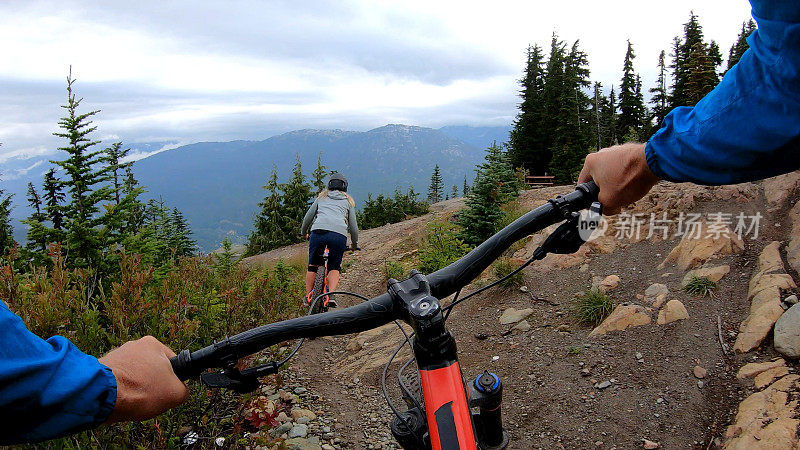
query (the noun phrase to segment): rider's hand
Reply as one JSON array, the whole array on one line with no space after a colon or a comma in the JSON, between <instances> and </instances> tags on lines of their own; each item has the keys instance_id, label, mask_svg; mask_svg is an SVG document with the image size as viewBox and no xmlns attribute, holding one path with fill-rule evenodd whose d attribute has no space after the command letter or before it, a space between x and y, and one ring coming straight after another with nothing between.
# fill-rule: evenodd
<instances>
[{"instance_id":1,"label":"rider's hand","mask_svg":"<svg viewBox=\"0 0 800 450\"><path fill-rule=\"evenodd\" d=\"M645 158L645 144L633 143L627 143L603 149L598 152L587 155L578 182L583 183L593 180L598 186L600 190L598 201L603 205L603 213L607 215L618 214L622 208L642 198L660 179L650 171Z\"/></svg>"},{"instance_id":2,"label":"rider's hand","mask_svg":"<svg viewBox=\"0 0 800 450\"><path fill-rule=\"evenodd\" d=\"M114 409L108 419L109 423L123 421L139 421L151 418L184 402L188 396L188 389L174 374L169 358L175 356L175 353L152 336L147 336L135 341L129 341L100 358L99 362L112 370L117 382L117 397Z\"/></svg>"},{"instance_id":3,"label":"rider's hand","mask_svg":"<svg viewBox=\"0 0 800 450\"><path fill-rule=\"evenodd\" d=\"M305 234L304 236L303 234L303 239L305 240L309 240L309 234Z\"/></svg>"}]
</instances>

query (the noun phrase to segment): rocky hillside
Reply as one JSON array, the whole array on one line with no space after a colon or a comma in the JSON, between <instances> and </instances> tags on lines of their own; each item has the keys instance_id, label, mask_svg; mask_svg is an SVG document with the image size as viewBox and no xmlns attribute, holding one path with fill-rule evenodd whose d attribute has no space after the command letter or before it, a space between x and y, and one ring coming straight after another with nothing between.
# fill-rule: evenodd
<instances>
[{"instance_id":1,"label":"rocky hillside","mask_svg":"<svg viewBox=\"0 0 800 450\"><path fill-rule=\"evenodd\" d=\"M512 439L511 448L581 448L614 449L658 448L795 449L797 443L799 378L795 361L800 354L800 306L796 306L800 247L800 172L753 184L718 187L663 183L630 209L610 220L605 235L589 242L575 255L551 255L524 270L522 286L487 291L455 309L447 324L456 337L465 379L487 369L497 373L504 382L503 415ZM299 381L301 408L314 413L308 420L286 414L282 432L289 448L396 448L387 427L392 415L381 394L380 371L403 337L394 325L358 335L326 338L308 342L295 359L290 373ZM342 287L371 297L385 290L384 261L397 260L411 267L427 222L454 214L463 204L459 199L437 204L430 215L364 232L360 240L363 251L347 258ZM596 327L582 325L578 319L576 298L593 287L611 297L614 311ZM245 264L262 264L281 258L302 258L306 248L300 244L250 258ZM568 188L550 188L524 192L519 202L530 209ZM508 256L523 262L547 234L543 232L529 238ZM470 292L493 277L488 273L464 291ZM391 397L399 403L396 381L390 381ZM340 304L352 304L360 300L342 298ZM401 353L397 361L405 361L409 353Z\"/></svg>"}]
</instances>

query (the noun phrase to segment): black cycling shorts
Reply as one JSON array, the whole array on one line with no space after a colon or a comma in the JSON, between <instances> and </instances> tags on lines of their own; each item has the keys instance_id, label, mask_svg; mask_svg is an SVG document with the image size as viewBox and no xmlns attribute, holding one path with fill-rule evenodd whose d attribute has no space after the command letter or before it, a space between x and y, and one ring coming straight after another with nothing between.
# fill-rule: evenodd
<instances>
[{"instance_id":1,"label":"black cycling shorts","mask_svg":"<svg viewBox=\"0 0 800 450\"><path fill-rule=\"evenodd\" d=\"M343 255L347 247L347 237L341 234L332 231L322 230L315 230L311 232L309 239L309 265L322 266L324 263L323 255L326 245L329 251L328 264L328 270L340 270Z\"/></svg>"}]
</instances>

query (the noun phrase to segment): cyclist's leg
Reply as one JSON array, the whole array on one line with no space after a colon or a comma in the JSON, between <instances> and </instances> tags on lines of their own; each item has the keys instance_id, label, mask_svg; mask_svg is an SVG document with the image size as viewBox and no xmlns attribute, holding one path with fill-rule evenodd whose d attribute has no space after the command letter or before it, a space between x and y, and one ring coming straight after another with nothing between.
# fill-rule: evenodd
<instances>
[{"instance_id":1,"label":"cyclist's leg","mask_svg":"<svg viewBox=\"0 0 800 450\"><path fill-rule=\"evenodd\" d=\"M313 289L318 267L324 265L323 254L325 247L325 242L324 235L312 231L309 237L309 263L305 279L306 291L309 295Z\"/></svg>"},{"instance_id":2,"label":"cyclist's leg","mask_svg":"<svg viewBox=\"0 0 800 450\"><path fill-rule=\"evenodd\" d=\"M346 250L347 240L346 236L333 232L327 234L328 238L327 243L329 251L328 264L328 286L330 291L335 291L338 286L340 278L340 271L343 255Z\"/></svg>"}]
</instances>

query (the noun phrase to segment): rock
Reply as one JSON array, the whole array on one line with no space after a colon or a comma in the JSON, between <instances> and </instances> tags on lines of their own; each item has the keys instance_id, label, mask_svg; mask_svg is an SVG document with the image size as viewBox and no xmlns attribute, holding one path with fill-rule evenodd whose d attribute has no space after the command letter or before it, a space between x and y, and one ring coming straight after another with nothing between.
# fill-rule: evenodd
<instances>
[{"instance_id":1,"label":"rock","mask_svg":"<svg viewBox=\"0 0 800 450\"><path fill-rule=\"evenodd\" d=\"M616 275L610 275L605 277L598 287L599 291L605 293L610 292L618 287L620 282L620 277Z\"/></svg>"},{"instance_id":2,"label":"rock","mask_svg":"<svg viewBox=\"0 0 800 450\"><path fill-rule=\"evenodd\" d=\"M762 373L768 370L779 367L786 367L786 363L784 359L779 358L773 361L758 363L749 363L743 366L737 373L736 378L742 380L748 378L753 378Z\"/></svg>"},{"instance_id":3,"label":"rock","mask_svg":"<svg viewBox=\"0 0 800 450\"><path fill-rule=\"evenodd\" d=\"M721 266L703 267L691 270L684 275L682 282L682 286L685 287L693 277L704 277L714 282L717 282L730 272L730 265L719 265Z\"/></svg>"},{"instance_id":4,"label":"rock","mask_svg":"<svg viewBox=\"0 0 800 450\"><path fill-rule=\"evenodd\" d=\"M293 420L297 420L302 417L308 417L311 421L317 418L316 414L311 410L295 407L291 409L290 414Z\"/></svg>"},{"instance_id":5,"label":"rock","mask_svg":"<svg viewBox=\"0 0 800 450\"><path fill-rule=\"evenodd\" d=\"M763 180L762 185L767 202L770 211L775 211L782 208L788 199L794 195L800 183L800 172L792 172Z\"/></svg>"},{"instance_id":6,"label":"rock","mask_svg":"<svg viewBox=\"0 0 800 450\"><path fill-rule=\"evenodd\" d=\"M298 387L294 389L293 392L298 395L301 395L307 392L307 389L304 387Z\"/></svg>"},{"instance_id":7,"label":"rock","mask_svg":"<svg viewBox=\"0 0 800 450\"><path fill-rule=\"evenodd\" d=\"M291 418L284 412L280 412L277 417L276 419L279 423L290 422L291 420Z\"/></svg>"},{"instance_id":8,"label":"rock","mask_svg":"<svg viewBox=\"0 0 800 450\"><path fill-rule=\"evenodd\" d=\"M678 320L688 319L688 313L685 307L680 301L674 299L667 302L663 309L660 310L658 314L657 323L660 325L668 324Z\"/></svg>"},{"instance_id":9,"label":"rock","mask_svg":"<svg viewBox=\"0 0 800 450\"><path fill-rule=\"evenodd\" d=\"M302 438L306 436L308 432L308 426L304 424L295 424L288 432L288 438Z\"/></svg>"},{"instance_id":10,"label":"rock","mask_svg":"<svg viewBox=\"0 0 800 450\"><path fill-rule=\"evenodd\" d=\"M611 331L620 331L632 326L639 326L651 323L651 319L645 308L639 305L631 304L623 304L616 307L612 313L598 326L588 335L591 336L603 335Z\"/></svg>"},{"instance_id":11,"label":"rock","mask_svg":"<svg viewBox=\"0 0 800 450\"><path fill-rule=\"evenodd\" d=\"M595 387L596 388L601 390L609 387L613 384L609 381L607 380L596 384Z\"/></svg>"},{"instance_id":12,"label":"rock","mask_svg":"<svg viewBox=\"0 0 800 450\"><path fill-rule=\"evenodd\" d=\"M477 340L484 340L488 338L489 337L487 334L483 333L475 333L474 336Z\"/></svg>"},{"instance_id":13,"label":"rock","mask_svg":"<svg viewBox=\"0 0 800 450\"><path fill-rule=\"evenodd\" d=\"M697 384L698 388L702 389L704 386L704 382L702 380L698 380L700 381L697 381Z\"/></svg>"},{"instance_id":14,"label":"rock","mask_svg":"<svg viewBox=\"0 0 800 450\"><path fill-rule=\"evenodd\" d=\"M679 243L658 267L663 269L668 262L676 262L679 268L683 270L699 266L713 257L741 252L745 248L742 240L728 227L723 225L721 233L710 233L711 229L708 223L702 223L699 227L699 238L693 235L686 234Z\"/></svg>"},{"instance_id":15,"label":"rock","mask_svg":"<svg viewBox=\"0 0 800 450\"><path fill-rule=\"evenodd\" d=\"M611 253L623 244L617 239L615 234L611 233L594 238L583 245L589 248L594 252L599 253Z\"/></svg>"},{"instance_id":16,"label":"rock","mask_svg":"<svg viewBox=\"0 0 800 450\"><path fill-rule=\"evenodd\" d=\"M296 421L296 423L301 424L308 424L309 421L310 423L310 418L305 416L301 417L299 417Z\"/></svg>"},{"instance_id":17,"label":"rock","mask_svg":"<svg viewBox=\"0 0 800 450\"><path fill-rule=\"evenodd\" d=\"M776 350L784 356L791 359L795 359L800 358L800 305L795 304L784 313L777 321L774 328L774 345Z\"/></svg>"},{"instance_id":18,"label":"rock","mask_svg":"<svg viewBox=\"0 0 800 450\"><path fill-rule=\"evenodd\" d=\"M570 332L570 328L568 324L561 324L563 325L559 325L556 330L559 332Z\"/></svg>"},{"instance_id":19,"label":"rock","mask_svg":"<svg viewBox=\"0 0 800 450\"><path fill-rule=\"evenodd\" d=\"M531 325L529 324L527 320L522 320L513 327L512 329L523 332L529 331L531 329Z\"/></svg>"},{"instance_id":20,"label":"rock","mask_svg":"<svg viewBox=\"0 0 800 450\"><path fill-rule=\"evenodd\" d=\"M644 301L650 304L655 308L659 308L663 303L669 293L669 291L666 285L659 283L654 283L649 286L646 290L644 296Z\"/></svg>"},{"instance_id":21,"label":"rock","mask_svg":"<svg viewBox=\"0 0 800 450\"><path fill-rule=\"evenodd\" d=\"M519 289L521 292L526 293L529 291L528 287L523 285Z\"/></svg>"},{"instance_id":22,"label":"rock","mask_svg":"<svg viewBox=\"0 0 800 450\"><path fill-rule=\"evenodd\" d=\"M791 237L789 242L786 246L786 251L787 261L794 270L800 272L800 201L798 201L791 210L789 214L792 224Z\"/></svg>"},{"instance_id":23,"label":"rock","mask_svg":"<svg viewBox=\"0 0 800 450\"><path fill-rule=\"evenodd\" d=\"M783 302L789 305L793 305L798 303L798 296L793 294L787 297L783 300Z\"/></svg>"},{"instance_id":24,"label":"rock","mask_svg":"<svg viewBox=\"0 0 800 450\"><path fill-rule=\"evenodd\" d=\"M797 400L790 398L790 392L798 390L798 375L787 375L763 390L752 394L740 403L734 423L727 428L723 448L728 450L771 449L794 449L797 445L796 431L800 423L800 419L795 418L797 414Z\"/></svg>"},{"instance_id":25,"label":"rock","mask_svg":"<svg viewBox=\"0 0 800 450\"><path fill-rule=\"evenodd\" d=\"M583 273L588 272L589 268L589 265L587 264L583 264L579 269L579 271Z\"/></svg>"},{"instance_id":26,"label":"rock","mask_svg":"<svg viewBox=\"0 0 800 450\"><path fill-rule=\"evenodd\" d=\"M284 441L285 447L289 450L321 450L322 447L317 443L310 442L311 440L300 437L291 438Z\"/></svg>"},{"instance_id":27,"label":"rock","mask_svg":"<svg viewBox=\"0 0 800 450\"><path fill-rule=\"evenodd\" d=\"M533 308L527 308L519 310L512 307L503 311L503 312L499 320L501 325L506 325L519 322L523 320L533 313Z\"/></svg>"},{"instance_id":28,"label":"rock","mask_svg":"<svg viewBox=\"0 0 800 450\"><path fill-rule=\"evenodd\" d=\"M756 387L760 389L765 387L772 383L775 379L780 378L784 376L789 374L788 367L784 366L780 366L769 369L755 376L754 381Z\"/></svg>"},{"instance_id":29,"label":"rock","mask_svg":"<svg viewBox=\"0 0 800 450\"><path fill-rule=\"evenodd\" d=\"M707 375L707 370L702 367L698 365L696 365L693 370L694 376L699 379L704 379Z\"/></svg>"},{"instance_id":30,"label":"rock","mask_svg":"<svg viewBox=\"0 0 800 450\"><path fill-rule=\"evenodd\" d=\"M779 242L774 241L763 249L758 258L758 269L749 282L748 297L751 301L749 314L740 325L740 330L733 348L740 353L748 352L759 346L770 332L775 324L784 312L781 301L781 290L796 288L794 281L788 274L777 272L783 272L784 268L779 251Z\"/></svg>"},{"instance_id":31,"label":"rock","mask_svg":"<svg viewBox=\"0 0 800 450\"><path fill-rule=\"evenodd\" d=\"M288 432L293 428L293 424L290 422L287 422L283 423L277 427L273 428L270 432L271 436L278 437Z\"/></svg>"},{"instance_id":32,"label":"rock","mask_svg":"<svg viewBox=\"0 0 800 450\"><path fill-rule=\"evenodd\" d=\"M661 445L657 442L651 441L647 439L642 439L643 443L643 448L647 450L651 450L658 449Z\"/></svg>"},{"instance_id":33,"label":"rock","mask_svg":"<svg viewBox=\"0 0 800 450\"><path fill-rule=\"evenodd\" d=\"M356 337L356 338L351 339L347 344L345 348L346 351L351 352L356 352L362 349L364 345L364 342Z\"/></svg>"}]
</instances>

